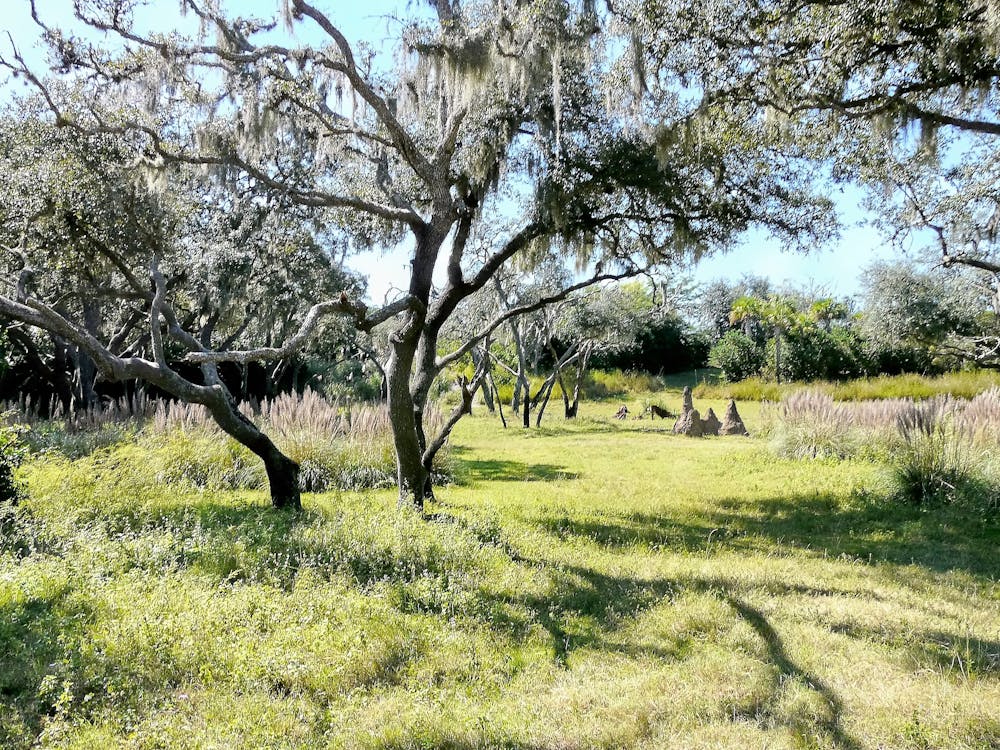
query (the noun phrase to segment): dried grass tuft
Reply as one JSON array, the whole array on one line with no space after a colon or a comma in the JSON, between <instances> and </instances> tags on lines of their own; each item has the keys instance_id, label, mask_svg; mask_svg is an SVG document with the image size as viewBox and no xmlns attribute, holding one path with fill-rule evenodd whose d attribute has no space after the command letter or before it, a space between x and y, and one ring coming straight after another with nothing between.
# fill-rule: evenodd
<instances>
[{"instance_id":1,"label":"dried grass tuft","mask_svg":"<svg viewBox=\"0 0 1000 750\"><path fill-rule=\"evenodd\" d=\"M109 401L80 413L64 415L52 404L56 418L44 418L44 411L28 401L12 406L10 419L29 425L27 438L34 451L53 450L75 458L136 436L151 451L157 453L163 481L184 481L203 488L256 488L264 485L264 476L255 457L224 434L203 405L140 397L129 400ZM269 434L284 453L300 464L300 484L304 491L392 487L397 478L389 412L385 405L345 404L329 400L309 389L302 394L286 394L259 402L242 402L239 409ZM443 415L433 407L424 412L425 432L435 435L443 425ZM439 481L449 477L447 449L440 454Z\"/></svg>"}]
</instances>

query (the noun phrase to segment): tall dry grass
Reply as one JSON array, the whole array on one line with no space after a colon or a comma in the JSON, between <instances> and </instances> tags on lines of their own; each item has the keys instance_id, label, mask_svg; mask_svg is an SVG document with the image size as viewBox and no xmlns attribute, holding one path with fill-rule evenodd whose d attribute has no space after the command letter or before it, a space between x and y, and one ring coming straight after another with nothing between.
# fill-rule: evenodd
<instances>
[{"instance_id":1,"label":"tall dry grass","mask_svg":"<svg viewBox=\"0 0 1000 750\"><path fill-rule=\"evenodd\" d=\"M803 389L823 391L837 401L851 401L907 399L924 400L946 395L969 399L1000 385L1000 372L985 370L944 373L935 377L915 374L885 375L837 382L829 381L778 383L754 377L735 383L703 382L694 389L694 397L709 399L734 398L738 401L779 401Z\"/></svg>"},{"instance_id":2,"label":"tall dry grass","mask_svg":"<svg viewBox=\"0 0 1000 750\"><path fill-rule=\"evenodd\" d=\"M106 399L85 408L65 410L61 402L54 398L46 405L24 396L17 401L0 402L0 419L7 423L27 426L22 438L30 451L37 453L52 451L73 458L78 458L133 438L153 416L160 402L140 393L133 396L111 400Z\"/></svg>"},{"instance_id":3,"label":"tall dry grass","mask_svg":"<svg viewBox=\"0 0 1000 750\"><path fill-rule=\"evenodd\" d=\"M282 451L300 465L300 485L303 491L375 489L393 486L396 480L395 458L389 412L384 405L351 404L341 405L309 389L302 394L285 394L272 399L241 404L241 410L260 424ZM198 485L225 488L263 486L263 473L246 451L224 436L205 408L194 404L171 402L161 404L154 413L149 427L157 441L171 443L181 465L167 467L168 478L174 480L192 476L199 477ZM215 470L192 464L193 456L183 443L206 442L206 438L231 443L228 451L212 450L211 445L203 445L204 463ZM441 412L431 407L424 414L425 431L433 436L444 422ZM436 467L437 480L446 481L452 473L445 448ZM244 467L253 467L249 475Z\"/></svg>"},{"instance_id":4,"label":"tall dry grass","mask_svg":"<svg viewBox=\"0 0 1000 750\"><path fill-rule=\"evenodd\" d=\"M67 414L53 403L48 412L27 400L0 409L10 414L9 419L28 426L24 439L34 452L50 451L77 458L127 442L136 443L143 450L128 452L136 458L143 455L158 481L183 483L213 489L261 488L267 484L263 466L248 450L224 434L204 406L140 397L104 402L89 409ZM240 410L265 430L285 454L300 464L300 484L303 491L323 491L333 489L363 489L387 487L395 484L395 461L388 410L384 405L341 404L309 389L302 394L284 394L273 399L240 403ZM425 411L425 431L435 435L445 420L436 408ZM451 475L447 447L440 455L436 470L440 481Z\"/></svg>"},{"instance_id":5,"label":"tall dry grass","mask_svg":"<svg viewBox=\"0 0 1000 750\"><path fill-rule=\"evenodd\" d=\"M890 467L898 498L911 504L922 505L963 501L993 511L997 506L1000 467L995 457L1000 449L1000 388L994 387L967 400L940 394L922 401L903 398L856 402L836 402L830 394L816 390L795 391L780 402L762 404L763 433L770 436L774 448L781 456L797 458L860 458L883 461Z\"/></svg>"}]
</instances>

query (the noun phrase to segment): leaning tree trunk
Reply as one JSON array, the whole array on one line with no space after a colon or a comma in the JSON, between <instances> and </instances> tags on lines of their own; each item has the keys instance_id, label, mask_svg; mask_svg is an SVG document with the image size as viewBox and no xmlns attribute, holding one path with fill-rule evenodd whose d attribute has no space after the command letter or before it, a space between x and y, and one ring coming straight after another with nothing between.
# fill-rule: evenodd
<instances>
[{"instance_id":1,"label":"leaning tree trunk","mask_svg":"<svg viewBox=\"0 0 1000 750\"><path fill-rule=\"evenodd\" d=\"M592 346L587 345L582 352L578 361L577 371L573 391L573 399L571 403L564 397L566 404L565 411L565 419L577 418L581 390L592 350Z\"/></svg>"},{"instance_id":2,"label":"leaning tree trunk","mask_svg":"<svg viewBox=\"0 0 1000 750\"><path fill-rule=\"evenodd\" d=\"M281 452L266 434L261 431L241 413L232 398L221 394L216 401L206 405L215 420L224 431L255 454L263 461L268 479L271 503L274 508L297 510L301 509L301 498L299 486L299 465Z\"/></svg>"},{"instance_id":3,"label":"leaning tree trunk","mask_svg":"<svg viewBox=\"0 0 1000 750\"><path fill-rule=\"evenodd\" d=\"M97 370L96 364L86 352L78 348L77 351L75 376L79 384L79 390L84 408L89 408L95 405L98 399L95 389ZM101 315L100 306L93 300L88 299L83 302L83 316L85 329L93 336L98 336L101 322Z\"/></svg>"},{"instance_id":4,"label":"leaning tree trunk","mask_svg":"<svg viewBox=\"0 0 1000 750\"><path fill-rule=\"evenodd\" d=\"M485 408L492 414L496 409L493 397L493 393L489 385L489 380L488 375L480 379L477 387L481 391ZM489 369L489 354L479 354L477 349L473 349L472 353L472 358L474 367L477 372L481 369ZM486 345L488 350L489 341L487 338Z\"/></svg>"}]
</instances>

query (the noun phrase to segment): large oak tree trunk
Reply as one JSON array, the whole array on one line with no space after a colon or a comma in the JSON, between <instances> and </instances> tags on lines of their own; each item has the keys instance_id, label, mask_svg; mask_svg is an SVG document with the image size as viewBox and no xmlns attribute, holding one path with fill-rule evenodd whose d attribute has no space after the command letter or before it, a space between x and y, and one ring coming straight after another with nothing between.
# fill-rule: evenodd
<instances>
[{"instance_id":1,"label":"large oak tree trunk","mask_svg":"<svg viewBox=\"0 0 1000 750\"><path fill-rule=\"evenodd\" d=\"M422 448L419 436L423 426L418 424L418 417L409 384L416 349L415 342L405 340L406 336L400 336L393 343L393 348L386 370L388 393L388 405L397 465L397 476L400 507L410 507L422 512L428 494L430 477L422 462Z\"/></svg>"},{"instance_id":2,"label":"large oak tree trunk","mask_svg":"<svg viewBox=\"0 0 1000 750\"><path fill-rule=\"evenodd\" d=\"M95 405L98 400L95 388L97 373L96 364L86 352L78 349L75 376L78 382L78 388L83 408L89 408ZM85 300L83 304L83 311L84 325L87 332L96 337L99 333L101 321L101 314L100 307L94 300Z\"/></svg>"}]
</instances>

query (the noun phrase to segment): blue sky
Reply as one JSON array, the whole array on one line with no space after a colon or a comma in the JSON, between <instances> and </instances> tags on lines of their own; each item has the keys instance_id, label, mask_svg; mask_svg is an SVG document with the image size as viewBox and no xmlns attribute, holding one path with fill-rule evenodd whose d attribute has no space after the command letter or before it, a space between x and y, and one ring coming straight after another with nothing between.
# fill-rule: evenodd
<instances>
[{"instance_id":1,"label":"blue sky","mask_svg":"<svg viewBox=\"0 0 1000 750\"><path fill-rule=\"evenodd\" d=\"M873 260L898 256L898 250L888 247L876 229L866 224L868 217L860 205L861 193L849 186L833 195L844 225L841 237L825 248L805 254L783 253L778 242L760 233L751 233L728 252L703 259L692 273L697 282L706 282L718 278L734 280L745 274L765 276L777 284L818 287L836 296L847 296L859 292L862 272ZM316 0L317 7L327 10L351 41L365 40L377 47L390 38L395 27L392 17L404 17L420 4L413 0L366 0L357 3L338 0ZM405 248L384 255L355 258L350 265L368 276L371 297L379 302L391 288L404 285L408 263ZM43 57L37 46L37 28L31 20L28 0L6 0L0 22L0 29L11 34L22 53L35 69L43 68ZM177 0L149 0L143 13L163 29L193 20L180 18ZM71 0L37 0L37 6L43 18L56 25L71 18ZM268 17L278 8L279 0L245 0L229 4L244 13L254 12ZM0 78L0 83L6 90L0 100L5 99L19 84ZM297 31L301 42L310 41L309 31ZM5 37L0 43L8 54L9 42Z\"/></svg>"}]
</instances>

